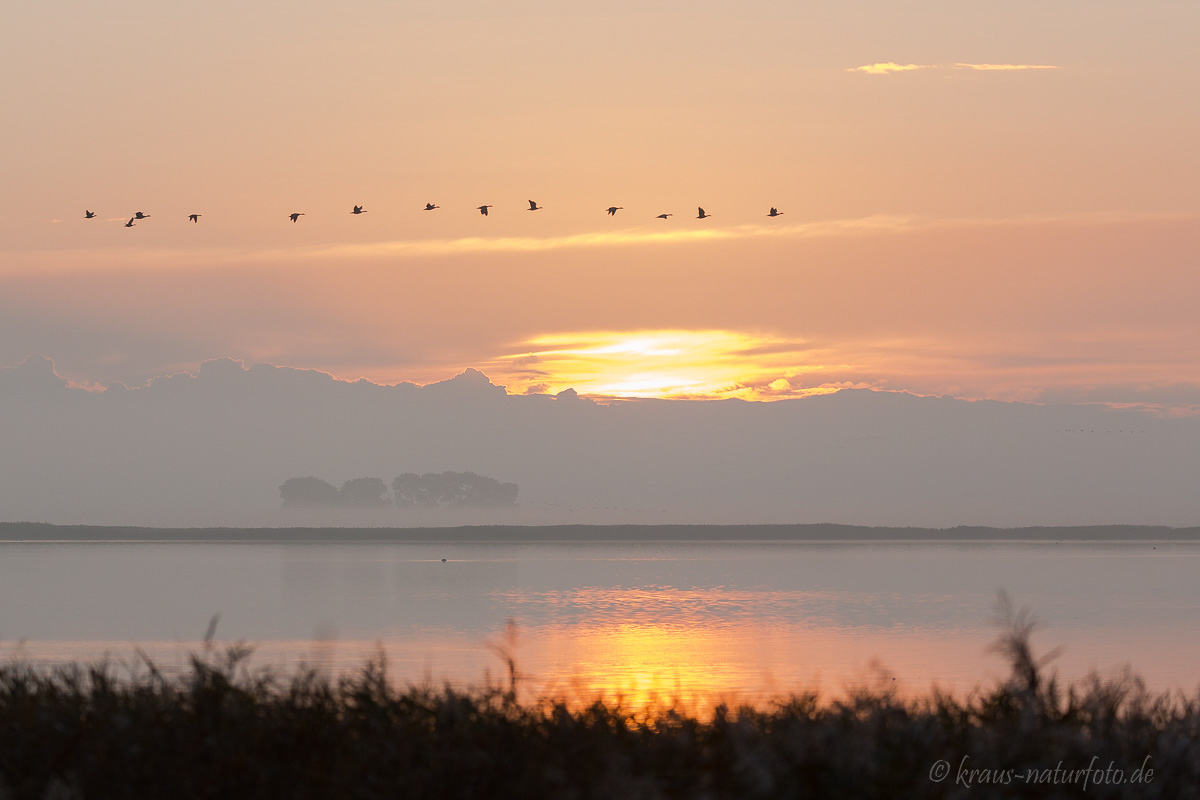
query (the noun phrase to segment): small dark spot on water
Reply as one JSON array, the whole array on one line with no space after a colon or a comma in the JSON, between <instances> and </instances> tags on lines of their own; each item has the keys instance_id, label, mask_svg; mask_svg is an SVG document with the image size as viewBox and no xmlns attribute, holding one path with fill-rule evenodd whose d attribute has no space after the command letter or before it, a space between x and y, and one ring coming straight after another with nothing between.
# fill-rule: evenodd
<instances>
[{"instance_id":1,"label":"small dark spot on water","mask_svg":"<svg viewBox=\"0 0 1200 800\"><path fill-rule=\"evenodd\" d=\"M445 558L443 558L441 559L442 563L446 563L447 559Z\"/></svg>"}]
</instances>

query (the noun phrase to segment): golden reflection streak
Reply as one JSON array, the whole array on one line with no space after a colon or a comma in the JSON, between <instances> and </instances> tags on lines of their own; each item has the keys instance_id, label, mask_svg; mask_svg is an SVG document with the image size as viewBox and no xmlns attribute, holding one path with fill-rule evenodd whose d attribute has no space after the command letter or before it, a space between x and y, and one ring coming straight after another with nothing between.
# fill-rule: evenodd
<instances>
[{"instance_id":1,"label":"golden reflection streak","mask_svg":"<svg viewBox=\"0 0 1200 800\"><path fill-rule=\"evenodd\" d=\"M760 678L745 662L747 652L729 653L725 639L705 630L649 624L620 624L588 632L587 638L561 643L573 657L575 674L569 679L570 691L561 691L555 684L545 687L548 695L565 695L568 699L582 704L597 698L652 715L670 708L692 712L711 708L719 703L734 701Z\"/></svg>"},{"instance_id":2,"label":"golden reflection streak","mask_svg":"<svg viewBox=\"0 0 1200 800\"><path fill-rule=\"evenodd\" d=\"M528 704L549 697L579 709L601 698L641 718L653 718L672 707L691 714L707 715L717 703L762 705L796 693L817 692L824 701L844 697L857 687L882 687L904 697L926 697L932 684L957 695L994 684L1006 675L1009 667L987 647L994 639L993 629L937 629L858 628L821 618L799 627L750 621L733 625L626 621L606 624L541 626L524 630L512 653L521 676L520 699ZM357 672L382 651L386 656L391 680L400 690L411 684L437 685L444 681L463 689L480 686L486 673L495 683L507 683L504 668L479 632L425 630L409 635L385 634L380 638L254 640L249 669L271 668L285 675L304 664L329 677ZM115 641L111 640L34 640L2 644L0 657L42 668L109 661L117 675L145 674L147 669L134 648L140 648L166 676L189 674L189 655L205 651L200 640ZM1064 639L1064 653L1054 664L1070 680L1122 664L1120 652L1162 652L1162 631L1124 628L1115 631L1125 646L1098 654L1094 630ZM1188 665L1200 644L1190 642L1173 657L1136 665L1151 689L1176 689L1190 681ZM217 642L216 651L223 652L228 642ZM1115 633L1106 629L1102 642Z\"/></svg>"}]
</instances>

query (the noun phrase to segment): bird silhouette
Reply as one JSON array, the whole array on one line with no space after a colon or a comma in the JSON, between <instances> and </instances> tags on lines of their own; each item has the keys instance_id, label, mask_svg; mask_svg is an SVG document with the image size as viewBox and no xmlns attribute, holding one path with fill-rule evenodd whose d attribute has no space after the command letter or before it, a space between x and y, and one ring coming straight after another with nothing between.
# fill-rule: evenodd
<instances>
[{"instance_id":1,"label":"bird silhouette","mask_svg":"<svg viewBox=\"0 0 1200 800\"><path fill-rule=\"evenodd\" d=\"M125 223L124 227L134 227L134 219L137 217L132 217Z\"/></svg>"},{"instance_id":2,"label":"bird silhouette","mask_svg":"<svg viewBox=\"0 0 1200 800\"><path fill-rule=\"evenodd\" d=\"M198 222L198 218L202 215L198 214L188 214L188 220L194 223Z\"/></svg>"},{"instance_id":3,"label":"bird silhouette","mask_svg":"<svg viewBox=\"0 0 1200 800\"><path fill-rule=\"evenodd\" d=\"M664 220L673 215L673 214L668 213L664 213L656 216L657 219L664 219Z\"/></svg>"},{"instance_id":4,"label":"bird silhouette","mask_svg":"<svg viewBox=\"0 0 1200 800\"><path fill-rule=\"evenodd\" d=\"M434 210L440 208L440 206L431 203L427 203L424 209L425 211Z\"/></svg>"},{"instance_id":5,"label":"bird silhouette","mask_svg":"<svg viewBox=\"0 0 1200 800\"><path fill-rule=\"evenodd\" d=\"M541 207L538 206L534 200L528 200L530 208L526 210L532 211L541 210Z\"/></svg>"},{"instance_id":6,"label":"bird silhouette","mask_svg":"<svg viewBox=\"0 0 1200 800\"><path fill-rule=\"evenodd\" d=\"M85 210L85 219L91 219L96 217L96 213L90 210Z\"/></svg>"},{"instance_id":7,"label":"bird silhouette","mask_svg":"<svg viewBox=\"0 0 1200 800\"><path fill-rule=\"evenodd\" d=\"M483 216L488 216L488 210L486 209L493 207L492 205L483 205L477 208Z\"/></svg>"},{"instance_id":8,"label":"bird silhouette","mask_svg":"<svg viewBox=\"0 0 1200 800\"><path fill-rule=\"evenodd\" d=\"M775 207L771 207L769 212L767 216L771 217L775 217L780 215L784 212L779 212Z\"/></svg>"},{"instance_id":9,"label":"bird silhouette","mask_svg":"<svg viewBox=\"0 0 1200 800\"><path fill-rule=\"evenodd\" d=\"M358 205L354 205L351 213L357 215L362 213L366 213L362 206Z\"/></svg>"},{"instance_id":10,"label":"bird silhouette","mask_svg":"<svg viewBox=\"0 0 1200 800\"><path fill-rule=\"evenodd\" d=\"M147 218L151 215L142 214L144 213L139 211L135 213L134 218L138 220L142 220Z\"/></svg>"},{"instance_id":11,"label":"bird silhouette","mask_svg":"<svg viewBox=\"0 0 1200 800\"><path fill-rule=\"evenodd\" d=\"M623 209L623 207L609 207L607 210L608 215L615 216L616 212Z\"/></svg>"},{"instance_id":12,"label":"bird silhouette","mask_svg":"<svg viewBox=\"0 0 1200 800\"><path fill-rule=\"evenodd\" d=\"M297 212L289 215L290 219L294 223L298 220L298 216L305 215L303 212Z\"/></svg>"},{"instance_id":13,"label":"bird silhouette","mask_svg":"<svg viewBox=\"0 0 1200 800\"><path fill-rule=\"evenodd\" d=\"M702 207L698 207L698 214L697 219L704 219L709 217L713 215L711 215L706 213Z\"/></svg>"}]
</instances>

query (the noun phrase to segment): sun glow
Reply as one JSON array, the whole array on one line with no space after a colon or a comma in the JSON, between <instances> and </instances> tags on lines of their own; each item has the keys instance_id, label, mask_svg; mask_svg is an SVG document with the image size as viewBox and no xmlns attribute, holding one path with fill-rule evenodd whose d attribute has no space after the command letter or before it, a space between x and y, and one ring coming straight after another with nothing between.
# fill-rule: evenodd
<instances>
[{"instance_id":1,"label":"sun glow","mask_svg":"<svg viewBox=\"0 0 1200 800\"><path fill-rule=\"evenodd\" d=\"M696 712L708 709L735 693L733 687L745 686L758 676L750 674L742 660L721 652L726 638L714 632L651 624L622 624L590 631L584 638L568 638L565 643L573 652L576 674L569 686L551 687L583 701L598 697L653 716L669 707Z\"/></svg>"},{"instance_id":2,"label":"sun glow","mask_svg":"<svg viewBox=\"0 0 1200 800\"><path fill-rule=\"evenodd\" d=\"M555 393L569 388L590 396L640 398L732 398L763 400L827 393L838 390L820 381L820 373L830 366L821 364L813 347L805 342L727 330L658 330L650 331L599 331L543 335L523 343L529 350L504 356L494 361L496 373L503 375L511 390L532 393Z\"/></svg>"}]
</instances>

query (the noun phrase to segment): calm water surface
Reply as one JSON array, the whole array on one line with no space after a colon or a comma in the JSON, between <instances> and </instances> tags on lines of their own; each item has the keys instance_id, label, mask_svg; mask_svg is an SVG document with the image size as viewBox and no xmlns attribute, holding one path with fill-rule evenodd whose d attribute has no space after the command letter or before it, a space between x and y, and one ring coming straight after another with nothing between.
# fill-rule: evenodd
<instances>
[{"instance_id":1,"label":"calm water surface","mask_svg":"<svg viewBox=\"0 0 1200 800\"><path fill-rule=\"evenodd\" d=\"M381 543L207 544L108 543L0 543L0 655L45 663L102 658L134 662L135 645L169 668L182 668L218 614L217 641L255 644L254 664L290 667L302 662L332 671L354 668L382 646L393 677L401 681L448 680L464 684L506 672L499 650L511 651L532 693L622 696L633 703L676 696L686 703L708 703L720 697L750 701L814 686L834 695L861 683L881 681L918 693L934 683L957 692L994 681L1007 670L987 646L996 638L996 598L1001 589L1044 622L1033 640L1038 651L1063 648L1054 664L1065 677L1078 678L1095 669L1110 676L1129 663L1154 688L1194 689L1200 681L1200 638L1193 635L1200 604L1200 545L1192 543L574 543Z\"/></svg>"}]
</instances>

